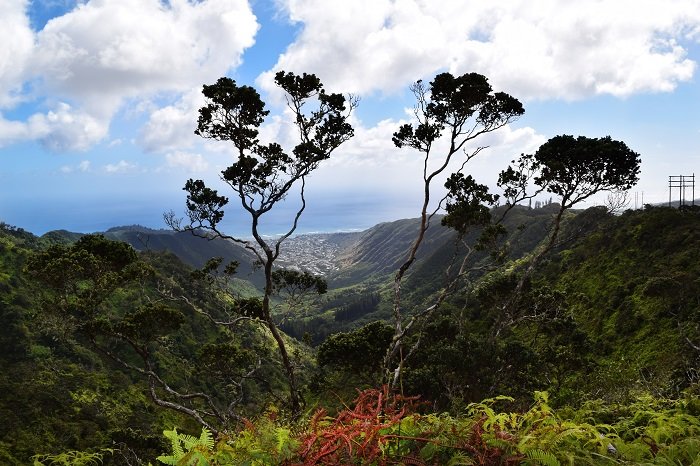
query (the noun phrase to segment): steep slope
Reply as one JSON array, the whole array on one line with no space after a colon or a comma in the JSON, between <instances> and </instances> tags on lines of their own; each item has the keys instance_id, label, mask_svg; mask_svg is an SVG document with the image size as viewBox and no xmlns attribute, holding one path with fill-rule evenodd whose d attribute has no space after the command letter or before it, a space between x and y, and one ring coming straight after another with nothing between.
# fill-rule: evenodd
<instances>
[{"instance_id":1,"label":"steep slope","mask_svg":"<svg viewBox=\"0 0 700 466\"><path fill-rule=\"evenodd\" d=\"M256 271L253 265L255 261L254 255L239 245L227 240L219 239L210 240L199 237L187 232L176 232L169 230L157 230L135 225L109 228L104 234L107 238L128 243L138 251L168 251L174 254L183 262L194 268L201 268L211 257L222 257L225 263L236 260L239 264L237 277L250 282L257 286L261 286L263 282L261 271ZM83 235L62 230L48 232L42 236L42 240L52 243L70 244Z\"/></svg>"},{"instance_id":2,"label":"steep slope","mask_svg":"<svg viewBox=\"0 0 700 466\"><path fill-rule=\"evenodd\" d=\"M416 239L419 226L419 219L404 219L379 224L361 233L353 244L349 244L338 257L339 271L330 275L331 283L338 286L356 283L370 279L394 274L406 258L410 248ZM506 240L509 244L509 257L514 258L520 257L531 251L544 236L557 206L554 204L536 209L517 206L506 215L503 224L507 231ZM455 252L456 235L454 231L441 225L442 216L436 216L426 234L417 256L413 271L413 275L426 277L440 274ZM466 237L467 244L474 244L481 231L475 231ZM499 218L503 212L503 206L492 211L494 218Z\"/></svg>"},{"instance_id":3,"label":"steep slope","mask_svg":"<svg viewBox=\"0 0 700 466\"><path fill-rule=\"evenodd\" d=\"M648 387L666 394L676 393L679 389L700 381L700 226L700 209L677 209L665 207L656 207L638 211L631 211L602 223L596 232L558 255L543 272L542 278L552 282L570 298L571 311L582 328L595 343L601 357L600 366L592 378L595 384L607 387L609 392L620 386L619 379L634 380L639 387Z\"/></svg>"},{"instance_id":4,"label":"steep slope","mask_svg":"<svg viewBox=\"0 0 700 466\"><path fill-rule=\"evenodd\" d=\"M0 424L0 465L18 465L32 464L30 456L37 453L104 447L129 443L134 450L151 455L159 451L161 442L158 436L161 426L140 393L145 388L122 372L112 370L84 348L82 342L61 335L62 323L50 319L38 318L39 296L41 290L23 272L27 260L42 241L32 235L14 229L0 228L0 317L3 323L0 329L0 340L3 350L0 355L0 417L5 421Z\"/></svg>"},{"instance_id":5,"label":"steep slope","mask_svg":"<svg viewBox=\"0 0 700 466\"><path fill-rule=\"evenodd\" d=\"M260 406L269 404L268 391L280 385L282 380L270 336L245 321L233 331L214 325L200 313L205 311L219 320L227 316L214 291L203 281L194 281L190 275L191 269L171 253L149 250L137 255L146 273L137 280L126 282L89 310L90 315L99 315L101 324L91 327L93 334L82 333L84 321L66 313L81 308L80 298L71 295L71 306L45 305L61 294L27 268L30 259L56 243L66 243L65 251L73 244L62 232L42 239L22 230L0 225L0 317L3 323L0 333L0 368L0 419L0 465L32 464L30 456L37 453L112 448L114 453L105 457L105 464L142 464L135 457L154 458L164 449L161 431L174 426L195 430L199 428L191 418L155 406L148 396L149 388L143 373L133 368L141 364L139 356L147 355L155 371L177 392L207 392L226 400L237 372L248 373L256 358L264 384L246 383L243 401L236 409L249 414L258 412ZM86 278L79 285L63 291L91 297L106 293L111 285ZM133 342L162 331L163 335L149 343L148 351L136 354L132 346L113 336L126 334ZM66 270L65 277L57 277L55 282L70 281L78 269L65 256L57 263L58 270ZM94 348L96 341L120 360L131 365L132 371ZM301 345L290 343L299 359L307 363L309 357ZM80 258L95 268L95 262L84 252ZM160 293L164 283L173 295ZM109 283L118 280L116 273L110 272ZM163 305L172 311L162 312ZM98 280L106 274L98 273Z\"/></svg>"},{"instance_id":6,"label":"steep slope","mask_svg":"<svg viewBox=\"0 0 700 466\"><path fill-rule=\"evenodd\" d=\"M553 204L541 208L533 209L517 206L509 211L502 222L507 234L499 241L506 247L504 260L514 261L530 253L546 236L552 220L558 206ZM464 257L464 248L456 249L455 237L453 233L448 239L428 250L424 258L416 263L414 268L407 278L405 286L407 298L417 303L431 294L444 285L444 275L448 264L454 260L458 262ZM474 280L493 267L497 266L489 256L488 252L482 252L476 251L468 262L468 266L473 269L469 279ZM482 230L472 232L465 237L465 242L471 246L475 244ZM494 210L493 216L498 219L503 213L503 206ZM579 212L574 212L570 215L575 216Z\"/></svg>"},{"instance_id":7,"label":"steep slope","mask_svg":"<svg viewBox=\"0 0 700 466\"><path fill-rule=\"evenodd\" d=\"M338 258L339 266L339 271L331 276L331 282L336 286L340 286L357 283L375 277L381 277L395 272L406 257L410 247L415 240L419 226L419 219L404 219L399 221L381 223L363 232L352 245L348 245ZM440 225L440 217L433 219L433 225L426 233L423 245L419 253L419 258L429 257L433 252L455 237L452 231Z\"/></svg>"},{"instance_id":8,"label":"steep slope","mask_svg":"<svg viewBox=\"0 0 700 466\"><path fill-rule=\"evenodd\" d=\"M568 219L559 247L548 256L525 286L521 296L512 295L522 270L514 262L483 277L473 291L458 295L427 324L422 345L408 364L405 385L410 392L418 393L445 406L459 406L466 402L505 393L525 401L533 390L548 390L556 402L575 405L594 398L626 403L642 392L671 397L680 396L683 389L697 395L700 377L700 210L661 208L625 212L622 216L609 215L603 208L592 208Z\"/></svg>"},{"instance_id":9,"label":"steep slope","mask_svg":"<svg viewBox=\"0 0 700 466\"><path fill-rule=\"evenodd\" d=\"M382 223L363 232L342 250L338 259L338 270L328 276L330 293L317 301L306 316L290 320L282 327L290 334L298 338L308 333L314 343L321 343L329 334L356 328L376 320L390 319L393 296L393 278L416 238L419 226L419 219L406 219L397 221ZM444 286L444 273L451 261L463 259L465 252L464 248L456 249L456 235L454 231L440 224L441 217L436 217L428 230L415 262L405 279L403 290L403 308L409 313L419 308L428 298ZM508 233L503 240L508 244L508 257L514 260L530 252L545 236L556 206L533 209L518 206L510 211L506 217L504 225ZM488 269L481 267L491 263L486 252L477 252L469 258L469 267L475 267L471 279L477 278ZM474 231L465 240L467 244L473 245L481 231ZM493 214L497 218L502 214L502 210L498 209Z\"/></svg>"},{"instance_id":10,"label":"steep slope","mask_svg":"<svg viewBox=\"0 0 700 466\"><path fill-rule=\"evenodd\" d=\"M241 278L247 278L252 272L252 265L255 259L254 255L239 245L229 241L217 238L212 240L199 237L187 232L176 232L168 230L153 230L144 228L122 227L109 228L105 233L106 237L131 244L138 251L148 250L155 251L168 251L174 254L183 262L195 268L200 268L212 257L222 257L225 263L235 260L240 263L238 271Z\"/></svg>"}]
</instances>

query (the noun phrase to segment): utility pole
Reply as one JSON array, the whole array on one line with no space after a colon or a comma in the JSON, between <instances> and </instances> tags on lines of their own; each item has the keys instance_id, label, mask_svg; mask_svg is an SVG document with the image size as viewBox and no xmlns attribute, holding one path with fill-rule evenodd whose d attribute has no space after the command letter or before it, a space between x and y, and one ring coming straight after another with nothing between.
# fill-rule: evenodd
<instances>
[{"instance_id":1,"label":"utility pole","mask_svg":"<svg viewBox=\"0 0 700 466\"><path fill-rule=\"evenodd\" d=\"M669 207L672 207L672 192L674 188L677 188L679 197L678 204L679 207L685 205L686 197L686 188L692 188L692 198L691 205L695 206L695 177L694 173L691 175L673 175L669 176Z\"/></svg>"}]
</instances>

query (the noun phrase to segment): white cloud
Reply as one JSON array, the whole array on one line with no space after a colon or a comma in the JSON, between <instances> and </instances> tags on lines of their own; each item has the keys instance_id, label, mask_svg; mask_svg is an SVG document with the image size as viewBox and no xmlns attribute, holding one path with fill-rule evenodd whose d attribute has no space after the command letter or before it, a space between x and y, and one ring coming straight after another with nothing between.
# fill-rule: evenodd
<instances>
[{"instance_id":1,"label":"white cloud","mask_svg":"<svg viewBox=\"0 0 700 466\"><path fill-rule=\"evenodd\" d=\"M0 114L0 147L2 147L24 140L28 139L28 130L27 125L21 122L7 120Z\"/></svg>"},{"instance_id":2,"label":"white cloud","mask_svg":"<svg viewBox=\"0 0 700 466\"><path fill-rule=\"evenodd\" d=\"M304 23L297 39L279 59L274 69L316 73L333 89L364 94L376 91L393 92L420 78L430 78L443 69L458 73L477 71L489 77L495 88L502 89L522 99L541 98L573 99L602 94L625 96L640 92L668 91L692 77L697 64L687 58L685 42L700 40L700 3L695 0L584 0L580 1L550 0L535 3L522 0L496 2L443 0L439 6L424 0L358 0L351 2L328 2L324 0L280 0L291 22ZM272 73L260 77L260 82L270 89Z\"/></svg>"},{"instance_id":3,"label":"white cloud","mask_svg":"<svg viewBox=\"0 0 700 466\"><path fill-rule=\"evenodd\" d=\"M37 140L46 148L52 151L84 151L105 137L108 131L107 122L96 119L84 112L73 108L65 102L58 102L54 108L45 114L37 113L30 116L26 122L6 120L0 115L0 147L18 142L30 140Z\"/></svg>"},{"instance_id":4,"label":"white cloud","mask_svg":"<svg viewBox=\"0 0 700 466\"><path fill-rule=\"evenodd\" d=\"M107 135L108 129L108 121L97 119L83 111L74 109L68 104L60 102L55 109L45 114L35 114L30 119L29 126L34 129L28 133L30 137L39 139L43 146L52 151L58 152L67 151L83 151L88 149Z\"/></svg>"},{"instance_id":5,"label":"white cloud","mask_svg":"<svg viewBox=\"0 0 700 466\"><path fill-rule=\"evenodd\" d=\"M54 150L85 149L104 137L114 114L128 101L132 104L158 97L168 96L175 101L203 83L215 79L240 64L243 51L253 44L258 25L247 0L172 0L165 2L158 0L92 0L80 3L70 12L50 20L35 36L29 28L26 13L28 1L13 0L0 5L0 36L4 45L0 50L0 107L16 100L16 90L31 81L33 95L51 95L56 101L71 102L72 118L53 118L50 112L35 123L51 127L43 144ZM5 121L0 127L0 143L18 139L17 131L33 138L36 133ZM152 147L155 141L147 141Z\"/></svg>"},{"instance_id":6,"label":"white cloud","mask_svg":"<svg viewBox=\"0 0 700 466\"><path fill-rule=\"evenodd\" d=\"M280 58L275 68L288 71L317 73L332 89L363 94L375 89L388 90L402 89L409 82L422 75L426 70L448 65L443 59L446 51L445 43L434 36L440 33L440 24L420 11L421 7L414 1L360 0L349 2L328 2L321 0L288 0L281 3L285 6L291 21L303 23L304 27L298 38ZM273 74L269 74L262 79L269 88Z\"/></svg>"},{"instance_id":7,"label":"white cloud","mask_svg":"<svg viewBox=\"0 0 700 466\"><path fill-rule=\"evenodd\" d=\"M68 165L60 167L60 171L64 173L72 173L76 171L85 172L90 172L91 162L87 160L84 160L75 166L68 166Z\"/></svg>"},{"instance_id":8,"label":"white cloud","mask_svg":"<svg viewBox=\"0 0 700 466\"><path fill-rule=\"evenodd\" d=\"M327 164L329 166L336 166L340 168L355 167L362 167L366 169L374 169L398 164L405 164L416 158L415 154L411 154L407 151L396 148L392 141L392 134L398 130L399 126L408 121L398 121L390 119L379 121L374 127L366 127L359 121L354 120L352 123L355 130L355 136L344 144Z\"/></svg>"},{"instance_id":9,"label":"white cloud","mask_svg":"<svg viewBox=\"0 0 700 466\"><path fill-rule=\"evenodd\" d=\"M181 99L174 104L156 110L151 113L148 121L141 130L139 137L139 143L148 151L170 151L185 148L191 146L193 142L200 139L194 135L199 108L205 103L199 87L183 95Z\"/></svg>"},{"instance_id":10,"label":"white cloud","mask_svg":"<svg viewBox=\"0 0 700 466\"><path fill-rule=\"evenodd\" d=\"M106 173L112 174L116 174L132 172L137 169L137 165L126 161L127 160L121 160L115 164L108 164L103 167Z\"/></svg>"},{"instance_id":11,"label":"white cloud","mask_svg":"<svg viewBox=\"0 0 700 466\"><path fill-rule=\"evenodd\" d=\"M0 108L11 106L17 102L23 82L23 75L29 59L34 49L34 37L25 12L29 0L7 0L0 3L0 55Z\"/></svg>"},{"instance_id":12,"label":"white cloud","mask_svg":"<svg viewBox=\"0 0 700 466\"><path fill-rule=\"evenodd\" d=\"M246 1L238 0L210 0L199 2L172 0L167 7L158 0L92 0L67 14L49 21L37 38L40 51L36 57L35 63L48 88L82 98L89 108L111 110L111 101L166 90L184 91L239 64L243 50L252 44L257 28L257 23Z\"/></svg>"},{"instance_id":13,"label":"white cloud","mask_svg":"<svg viewBox=\"0 0 700 466\"><path fill-rule=\"evenodd\" d=\"M188 172L194 173L206 171L209 167L208 163L204 159L201 154L195 154L178 151L166 155L167 166L171 168L182 169Z\"/></svg>"},{"instance_id":14,"label":"white cloud","mask_svg":"<svg viewBox=\"0 0 700 466\"><path fill-rule=\"evenodd\" d=\"M339 148L329 161L323 163L310 182L316 189L320 187L331 191L344 189L350 191L360 189L393 191L397 193L410 192L419 195L422 189L423 154L409 148L397 149L391 140L393 134L406 120L384 120L372 127L364 127L360 121L354 121L355 136ZM483 135L473 141L465 150L470 151L479 146L489 147L468 163L465 170L481 182L488 183L495 187L494 173L506 168L510 161L524 152L528 153L536 150L547 138L530 127L516 128L508 125L496 131ZM448 174L458 169L466 157L459 151L444 174L433 182L436 192L441 192L441 187ZM434 168L443 163L447 148L447 140L441 139L434 147L430 166Z\"/></svg>"}]
</instances>

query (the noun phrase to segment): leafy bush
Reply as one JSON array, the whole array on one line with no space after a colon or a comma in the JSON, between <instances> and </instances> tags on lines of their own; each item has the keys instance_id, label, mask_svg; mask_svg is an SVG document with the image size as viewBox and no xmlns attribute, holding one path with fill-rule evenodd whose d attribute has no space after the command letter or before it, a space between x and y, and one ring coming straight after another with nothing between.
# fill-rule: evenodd
<instances>
[{"instance_id":1,"label":"leafy bush","mask_svg":"<svg viewBox=\"0 0 700 466\"><path fill-rule=\"evenodd\" d=\"M547 392L536 392L533 405L525 412L498 411L496 405L511 402L512 398L502 396L470 404L461 416L416 413L417 400L393 394L386 388L360 391L354 405L331 417L321 408L294 429L272 416L265 416L255 423L246 422L244 428L234 436L221 435L216 444L173 432L165 432L173 443L173 455L158 458L167 464L188 465L268 465L272 464L305 466L350 464L379 466L397 464L426 465L557 465L566 464L587 465L610 464L697 464L700 457L700 419L691 413L698 399L666 400L645 395L629 406L605 406L600 402L590 403L578 410L563 410L558 414L549 406Z\"/></svg>"}]
</instances>

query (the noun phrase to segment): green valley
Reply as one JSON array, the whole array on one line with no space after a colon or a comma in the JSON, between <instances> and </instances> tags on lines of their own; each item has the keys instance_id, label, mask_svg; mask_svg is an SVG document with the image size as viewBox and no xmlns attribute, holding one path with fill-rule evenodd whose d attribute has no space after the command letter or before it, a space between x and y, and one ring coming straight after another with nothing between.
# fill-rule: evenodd
<instances>
[{"instance_id":1,"label":"green valley","mask_svg":"<svg viewBox=\"0 0 700 466\"><path fill-rule=\"evenodd\" d=\"M698 441L698 369L700 365L700 257L700 212L652 206L614 216L600 207L571 213L564 223L561 239L525 284L523 294L513 302L512 290L526 258L544 239L555 205L537 209L515 208L507 223L507 254L494 258L485 251L469 262L474 271L408 342L424 339L405 364L400 393L420 396L416 413L448 413L458 417L429 421L421 416L411 428L400 416L380 427L388 446L398 421L404 436L425 438L428 421L445 429L466 429L464 435L402 445L402 458L423 458L424 464L437 464L477 446L458 443L473 438L477 418L458 418L465 413L477 413L482 400L508 394L504 407L525 416L515 431L498 421L483 427L485 436L524 435L531 416L545 405L531 405L533 393L548 392L546 424L572 432L604 431L619 453L608 461L663 464L660 453L686 455ZM178 393L207 392L216 406L238 400L229 429L250 428L235 419L253 419L275 406L283 386L283 372L266 331L244 322L234 328L212 325L211 316L224 317L222 297L214 281L193 278L192 270L172 253L143 250L133 257L148 270L140 279L113 284L90 282L91 288L102 287L106 298L95 305L106 313L92 333L80 332L81 324L55 311L59 303L26 265L51 247L73 248L85 236L54 233L39 237L5 224L1 230L0 283L3 318L3 379L1 451L3 464L25 464L33 454L77 451L102 453L105 464L131 464L155 458L170 448L160 431L174 428L197 435L200 428L188 414L154 404L134 348L148 349L152 368ZM329 293L307 300L291 314L285 313L282 296L276 302L293 351L309 413L321 405L342 416L338 399L350 404L359 389L376 387L380 359L391 337L391 327L368 330L374 321L390 321L391 282L397 256L410 242L411 220L383 224L358 234L324 237L334 248L333 266L328 268ZM455 252L454 233L437 225L430 229L420 261L407 277L405 307L417 313L444 284L441 268ZM585 445L533 443L526 447L503 437L504 444L485 442L482 453L537 464L550 464L546 458L587 457ZM654 416L661 416L674 433L647 437ZM129 349L128 326L131 321L141 328L142 342ZM288 464L293 464L304 439L289 440ZM202 257L217 251L210 241L193 248ZM426 447L439 444L456 446L428 454ZM284 414L264 429L283 429ZM626 418L641 408L647 413L643 419ZM150 319L155 319L153 333L144 333ZM105 355L108 350L134 370ZM72 266L64 262L61 269L68 275ZM619 423L634 422L636 431ZM87 274L77 281L86 286ZM121 229L121 239L132 238ZM147 307L160 301L165 307Z\"/></svg>"}]
</instances>

